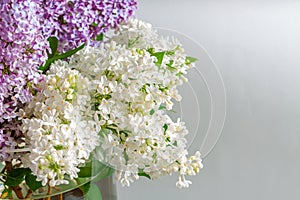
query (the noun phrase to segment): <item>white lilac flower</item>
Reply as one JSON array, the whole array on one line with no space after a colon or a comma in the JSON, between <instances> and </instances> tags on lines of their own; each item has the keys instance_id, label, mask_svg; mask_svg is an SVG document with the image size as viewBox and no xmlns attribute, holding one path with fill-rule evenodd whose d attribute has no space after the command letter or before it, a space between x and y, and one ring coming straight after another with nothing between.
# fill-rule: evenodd
<instances>
[{"instance_id":1,"label":"white lilac flower","mask_svg":"<svg viewBox=\"0 0 300 200\"><path fill-rule=\"evenodd\" d=\"M186 56L180 43L175 39L160 36L152 29L151 25L135 19L130 19L128 24L121 25L114 35L109 38L98 47L87 47L82 51L78 52L70 61L69 67L77 70L91 81L89 90L96 115L95 119L102 129L101 144L95 152L95 156L118 170L118 180L124 185L128 186L133 181L138 179L138 174L141 170L152 178L156 178L175 172L179 173L178 187L186 187L191 183L185 179L184 175L195 175L202 166L199 152L194 156L187 158L186 143L185 135L189 133L182 121L173 122L164 108L171 110L173 106L172 100L181 100L177 87L187 80L184 76L189 68L193 67L192 63L187 62Z\"/></svg>"},{"instance_id":2,"label":"white lilac flower","mask_svg":"<svg viewBox=\"0 0 300 200\"><path fill-rule=\"evenodd\" d=\"M29 167L34 175L45 185L49 183L52 186L69 183L66 179L67 174L71 179L76 178L79 171L78 167L86 162L89 158L91 153L99 143L98 133L100 128L95 122L92 115L90 97L88 91L89 85L89 81L81 75L78 71L69 69L64 61L59 61L52 65L40 86L41 90L24 109L22 130L26 136L27 146L31 152L21 157L24 167Z\"/></svg>"}]
</instances>

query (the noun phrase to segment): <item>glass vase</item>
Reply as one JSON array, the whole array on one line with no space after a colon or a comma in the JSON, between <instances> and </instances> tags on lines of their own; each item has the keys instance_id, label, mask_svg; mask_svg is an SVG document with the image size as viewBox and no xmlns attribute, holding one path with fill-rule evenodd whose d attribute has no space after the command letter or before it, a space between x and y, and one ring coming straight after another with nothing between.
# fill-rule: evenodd
<instances>
[{"instance_id":1,"label":"glass vase","mask_svg":"<svg viewBox=\"0 0 300 200\"><path fill-rule=\"evenodd\" d=\"M115 184L112 176L110 176L106 178L95 183L101 192L102 200L117 200L117 193L116 184ZM85 195L83 193L81 189L77 188L75 189L74 189L65 193L59 194L61 195L56 195L51 197L50 200L61 200L59 199L68 200L83 200L85 199Z\"/></svg>"},{"instance_id":2,"label":"glass vase","mask_svg":"<svg viewBox=\"0 0 300 200\"><path fill-rule=\"evenodd\" d=\"M69 180L69 184L64 185L60 185L53 187L45 186L39 189L32 193L28 199L49 200L117 200L117 194L116 185L114 179L113 180L115 170L108 166L96 160L92 160L92 162L88 163L83 167L81 167L77 178L73 180ZM25 194L28 193L28 189L24 188Z\"/></svg>"}]
</instances>

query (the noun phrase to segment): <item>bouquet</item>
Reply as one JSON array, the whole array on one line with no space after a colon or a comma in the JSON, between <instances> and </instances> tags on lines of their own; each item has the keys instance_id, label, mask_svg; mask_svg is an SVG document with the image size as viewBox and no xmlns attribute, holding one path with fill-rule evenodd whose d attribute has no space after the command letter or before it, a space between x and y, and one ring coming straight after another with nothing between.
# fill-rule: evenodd
<instances>
[{"instance_id":1,"label":"bouquet","mask_svg":"<svg viewBox=\"0 0 300 200\"><path fill-rule=\"evenodd\" d=\"M77 186L96 178L100 179L113 173L123 186L128 186L142 176L152 179L178 172L177 188L188 187L191 182L184 177L188 175L196 175L202 167L200 152L188 157L186 136L188 131L181 119L174 120L167 114L172 109L174 100L180 101L181 97L177 87L187 81L185 74L194 66L195 58L187 56L180 42L174 38L161 36L147 23L132 17L137 3L133 0L90 1L80 0L67 1L19 0L7 0L0 4L1 15L0 24L1 29L0 40L0 156L1 165L0 184L1 198L32 198L41 193L49 195L63 186ZM84 187L80 187L85 192Z\"/></svg>"}]
</instances>

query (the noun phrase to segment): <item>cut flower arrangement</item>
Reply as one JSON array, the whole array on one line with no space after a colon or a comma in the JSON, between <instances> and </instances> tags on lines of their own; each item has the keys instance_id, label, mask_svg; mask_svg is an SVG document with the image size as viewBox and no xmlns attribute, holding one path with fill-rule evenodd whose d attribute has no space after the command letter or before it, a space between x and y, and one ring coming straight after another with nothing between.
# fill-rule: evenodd
<instances>
[{"instance_id":1,"label":"cut flower arrangement","mask_svg":"<svg viewBox=\"0 0 300 200\"><path fill-rule=\"evenodd\" d=\"M0 38L0 159L0 190L1 198L11 199L15 198L24 199L37 198L41 195L48 196L64 192L64 188L80 187L84 194L94 187L89 181L99 180L114 173L116 178L125 187L142 176L152 179L178 172L177 188L188 187L191 181L185 179L185 175L196 175L202 167L200 152L188 157L186 137L188 130L180 119L174 122L168 114L173 106L173 100L180 101L181 97L177 87L187 81L185 74L194 66L195 58L188 57L179 41L174 38L159 35L150 24L131 17L136 7L136 2L132 0L124 1L77 1L7 0L0 4L1 15L0 24L1 29Z\"/></svg>"}]
</instances>

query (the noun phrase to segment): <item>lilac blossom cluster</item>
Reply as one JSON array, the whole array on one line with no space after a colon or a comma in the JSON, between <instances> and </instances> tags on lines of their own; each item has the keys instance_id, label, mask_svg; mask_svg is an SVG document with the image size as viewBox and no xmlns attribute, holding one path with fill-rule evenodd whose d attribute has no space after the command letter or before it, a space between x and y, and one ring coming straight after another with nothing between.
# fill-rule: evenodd
<instances>
[{"instance_id":1,"label":"lilac blossom cluster","mask_svg":"<svg viewBox=\"0 0 300 200\"><path fill-rule=\"evenodd\" d=\"M41 24L39 22L39 7L36 3L27 0L16 3L0 3L0 10L1 14L0 23L0 102L0 123L3 123L5 120L10 121L16 117L19 106L29 101L32 95L30 91L39 80L40 75L37 69L47 58L45 51L48 45L42 34Z\"/></svg>"},{"instance_id":2,"label":"lilac blossom cluster","mask_svg":"<svg viewBox=\"0 0 300 200\"><path fill-rule=\"evenodd\" d=\"M84 42L91 44L99 34L104 32L111 28L115 28L120 22L125 21L133 14L136 7L136 0L46 0L1 0L0 5L0 89L0 161L7 156L3 151L5 150L4 146L14 148L18 144L14 141L14 136L10 135L8 129L17 130L17 114L20 107L29 102L35 89L35 85L41 81L41 74L37 69L46 61L47 57L46 50L49 50L47 38L51 36L56 36L59 40L59 51L62 52L75 48Z\"/></svg>"},{"instance_id":3,"label":"lilac blossom cluster","mask_svg":"<svg viewBox=\"0 0 300 200\"><path fill-rule=\"evenodd\" d=\"M120 22L125 21L134 13L137 4L135 0L72 0L68 1L64 0L51 0L47 1L44 1L43 5L44 13L44 22L43 30L46 35L53 35L57 37L61 43L59 50L68 50L78 46L84 42L91 43L96 39L98 34L106 32L109 28L115 28Z\"/></svg>"}]
</instances>

